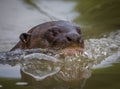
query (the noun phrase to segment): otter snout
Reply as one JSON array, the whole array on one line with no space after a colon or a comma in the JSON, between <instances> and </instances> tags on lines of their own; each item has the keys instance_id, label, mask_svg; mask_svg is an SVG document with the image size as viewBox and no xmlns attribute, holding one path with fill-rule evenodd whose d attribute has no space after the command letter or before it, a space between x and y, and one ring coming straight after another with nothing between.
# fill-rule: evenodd
<instances>
[{"instance_id":1,"label":"otter snout","mask_svg":"<svg viewBox=\"0 0 120 89\"><path fill-rule=\"evenodd\" d=\"M79 41L81 38L79 34L75 33L69 33L65 35L67 36L66 37L67 41L72 43L75 42L79 42Z\"/></svg>"}]
</instances>

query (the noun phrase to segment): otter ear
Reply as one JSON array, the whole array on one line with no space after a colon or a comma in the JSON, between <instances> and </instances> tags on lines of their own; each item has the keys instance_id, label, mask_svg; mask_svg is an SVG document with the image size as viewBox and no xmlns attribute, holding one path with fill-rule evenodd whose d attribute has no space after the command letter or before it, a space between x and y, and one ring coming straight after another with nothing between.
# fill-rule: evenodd
<instances>
[{"instance_id":1,"label":"otter ear","mask_svg":"<svg viewBox=\"0 0 120 89\"><path fill-rule=\"evenodd\" d=\"M29 33L22 33L20 36L20 40L24 43L26 43L30 40L31 34Z\"/></svg>"}]
</instances>

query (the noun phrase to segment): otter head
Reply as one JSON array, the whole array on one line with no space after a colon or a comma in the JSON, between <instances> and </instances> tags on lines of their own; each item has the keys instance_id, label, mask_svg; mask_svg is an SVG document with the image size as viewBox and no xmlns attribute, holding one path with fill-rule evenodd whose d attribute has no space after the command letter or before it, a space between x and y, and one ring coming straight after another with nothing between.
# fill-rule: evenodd
<instances>
[{"instance_id":1,"label":"otter head","mask_svg":"<svg viewBox=\"0 0 120 89\"><path fill-rule=\"evenodd\" d=\"M84 43L82 37L81 31L79 27L75 26L69 22L65 21L50 21L52 22L47 22L39 25L33 28L26 33L22 33L20 36L20 40L19 43L11 50L14 50L18 48L23 49L40 48L45 48L53 50L59 51L70 54L74 53L77 49L78 53L80 50L81 52L84 47Z\"/></svg>"}]
</instances>

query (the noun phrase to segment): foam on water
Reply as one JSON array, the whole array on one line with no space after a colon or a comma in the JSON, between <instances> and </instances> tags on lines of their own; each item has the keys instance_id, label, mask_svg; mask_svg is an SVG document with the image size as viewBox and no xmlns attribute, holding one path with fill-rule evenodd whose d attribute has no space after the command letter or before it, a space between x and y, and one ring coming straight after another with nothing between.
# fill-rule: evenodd
<instances>
[{"instance_id":1,"label":"foam on water","mask_svg":"<svg viewBox=\"0 0 120 89\"><path fill-rule=\"evenodd\" d=\"M120 30L119 30L115 32L113 32L107 37L106 38L94 39L85 40L85 51L87 55L90 60L94 60L93 68L97 68L101 67L103 66L103 62L105 66L103 67L108 66L107 64L115 62L116 60L120 58ZM112 62L107 62L110 61ZM99 67L98 66L99 64Z\"/></svg>"}]
</instances>

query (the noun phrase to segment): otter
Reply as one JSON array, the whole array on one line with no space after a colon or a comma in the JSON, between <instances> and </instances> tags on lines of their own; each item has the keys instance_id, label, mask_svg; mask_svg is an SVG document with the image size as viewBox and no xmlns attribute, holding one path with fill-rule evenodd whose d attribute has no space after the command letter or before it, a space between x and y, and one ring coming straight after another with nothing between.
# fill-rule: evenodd
<instances>
[{"instance_id":1,"label":"otter","mask_svg":"<svg viewBox=\"0 0 120 89\"><path fill-rule=\"evenodd\" d=\"M20 41L10 50L12 51L18 49L23 49L21 50L28 49L41 48L50 49L58 51L62 50L62 52L70 54L72 53L72 54L77 51L77 52L81 52L84 47L84 42L82 36L81 30L80 27L74 25L68 21L60 20L58 21L52 21L46 22L36 26L31 29L26 33L22 33L20 36Z\"/></svg>"}]
</instances>

